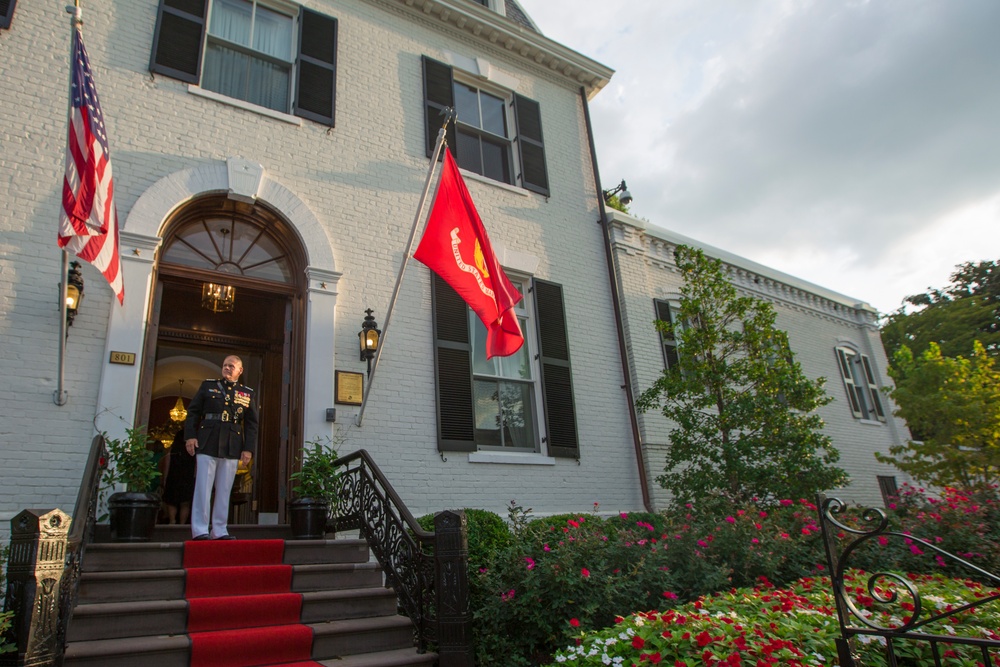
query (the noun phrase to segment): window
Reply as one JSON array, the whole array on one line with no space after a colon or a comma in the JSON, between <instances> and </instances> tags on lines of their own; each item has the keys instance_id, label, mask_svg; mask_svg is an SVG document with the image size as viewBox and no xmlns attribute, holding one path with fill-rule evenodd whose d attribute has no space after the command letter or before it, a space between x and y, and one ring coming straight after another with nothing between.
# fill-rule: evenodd
<instances>
[{"instance_id":1,"label":"window","mask_svg":"<svg viewBox=\"0 0 1000 667\"><path fill-rule=\"evenodd\" d=\"M883 501L886 507L899 501L899 495L897 481L895 476L890 476L876 475Z\"/></svg>"},{"instance_id":2,"label":"window","mask_svg":"<svg viewBox=\"0 0 1000 667\"><path fill-rule=\"evenodd\" d=\"M518 285L525 297L516 309L526 339L524 347L515 355L486 361L485 352L485 327L448 284L433 274L433 285L439 449L445 451L505 450L510 451L546 451L552 457L579 458L579 453L562 291L560 285L534 279L528 291L526 282ZM539 351L531 335L536 329Z\"/></svg>"},{"instance_id":3,"label":"window","mask_svg":"<svg viewBox=\"0 0 1000 667\"><path fill-rule=\"evenodd\" d=\"M9 28L13 19L13 15L16 4L16 0L0 0L0 29Z\"/></svg>"},{"instance_id":4,"label":"window","mask_svg":"<svg viewBox=\"0 0 1000 667\"><path fill-rule=\"evenodd\" d=\"M335 19L304 8L295 9L285 5L269 5L259 0L161 0L152 51L150 70L190 83L231 98L334 126L337 26Z\"/></svg>"},{"instance_id":5,"label":"window","mask_svg":"<svg viewBox=\"0 0 1000 667\"><path fill-rule=\"evenodd\" d=\"M535 346L528 336L519 351L512 356L486 358L486 327L472 310L468 308L468 316L473 364L475 439L480 448L511 448L524 451L537 451L536 407L531 348ZM515 308L523 332L530 331L526 300L522 299ZM525 294L526 286L520 281L512 279L519 292Z\"/></svg>"},{"instance_id":6,"label":"window","mask_svg":"<svg viewBox=\"0 0 1000 667\"><path fill-rule=\"evenodd\" d=\"M679 366L678 345L674 332L667 333L660 329L660 338L664 361L664 367L668 370ZM675 324L674 315L672 311L670 303L666 301L656 300L654 303L656 310L656 318L660 321L671 324Z\"/></svg>"},{"instance_id":7,"label":"window","mask_svg":"<svg viewBox=\"0 0 1000 667\"><path fill-rule=\"evenodd\" d=\"M452 67L425 57L423 61L427 155L431 157L442 120L441 112L446 106L456 109L457 121L448 126L447 140L460 167L495 180L520 186L545 195L549 194L539 104L518 94L486 89L483 85L456 79Z\"/></svg>"},{"instance_id":8,"label":"window","mask_svg":"<svg viewBox=\"0 0 1000 667\"><path fill-rule=\"evenodd\" d=\"M880 395L880 391L869 358L850 347L838 346L836 350L838 362L853 415L859 419L886 421Z\"/></svg>"}]
</instances>

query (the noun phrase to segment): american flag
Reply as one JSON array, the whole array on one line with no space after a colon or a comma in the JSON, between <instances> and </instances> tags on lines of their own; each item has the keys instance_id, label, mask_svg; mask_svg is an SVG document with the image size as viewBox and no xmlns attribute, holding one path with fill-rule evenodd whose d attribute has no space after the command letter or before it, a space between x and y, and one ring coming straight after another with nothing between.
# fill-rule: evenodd
<instances>
[{"instance_id":1,"label":"american flag","mask_svg":"<svg viewBox=\"0 0 1000 667\"><path fill-rule=\"evenodd\" d=\"M58 245L95 266L105 276L119 301L123 305L124 293L120 260L117 215L114 199L114 186L105 124L81 31L78 25L73 32L72 63L72 76L62 209L58 237Z\"/></svg>"}]
</instances>

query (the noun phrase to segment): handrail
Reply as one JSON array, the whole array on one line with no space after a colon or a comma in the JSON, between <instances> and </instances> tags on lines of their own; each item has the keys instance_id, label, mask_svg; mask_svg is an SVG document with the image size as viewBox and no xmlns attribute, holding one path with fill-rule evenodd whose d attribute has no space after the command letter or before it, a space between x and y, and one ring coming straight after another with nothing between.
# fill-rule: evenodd
<instances>
[{"instance_id":1,"label":"handrail","mask_svg":"<svg viewBox=\"0 0 1000 667\"><path fill-rule=\"evenodd\" d=\"M336 460L335 465L346 469L341 475L340 498L333 518L336 530L357 529L362 534L385 573L387 583L395 590L400 605L416 626L418 646L422 653L437 635L433 608L435 582L433 557L435 534L422 529L393 487L366 450L362 449Z\"/></svg>"},{"instance_id":2,"label":"handrail","mask_svg":"<svg viewBox=\"0 0 1000 667\"><path fill-rule=\"evenodd\" d=\"M69 534L67 539L65 567L60 586L59 607L59 621L57 627L56 649L60 664L68 626L71 619L77 596L83 556L86 547L93 539L97 518L97 510L99 499L99 486L104 471L109 463L104 434L99 434L94 437L83 473L74 510Z\"/></svg>"}]
</instances>

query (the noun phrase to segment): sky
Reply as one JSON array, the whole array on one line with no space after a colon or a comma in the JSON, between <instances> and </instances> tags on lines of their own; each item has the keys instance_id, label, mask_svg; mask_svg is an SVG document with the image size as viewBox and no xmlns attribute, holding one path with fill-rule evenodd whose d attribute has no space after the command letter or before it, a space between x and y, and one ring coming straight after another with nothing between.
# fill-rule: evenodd
<instances>
[{"instance_id":1,"label":"sky","mask_svg":"<svg viewBox=\"0 0 1000 667\"><path fill-rule=\"evenodd\" d=\"M606 190L625 180L634 199L631 215L867 303L885 314L897 310L905 296L947 286L956 264L1000 259L1000 4L994 0L518 0L543 34L617 71L590 104L601 177Z\"/></svg>"}]
</instances>

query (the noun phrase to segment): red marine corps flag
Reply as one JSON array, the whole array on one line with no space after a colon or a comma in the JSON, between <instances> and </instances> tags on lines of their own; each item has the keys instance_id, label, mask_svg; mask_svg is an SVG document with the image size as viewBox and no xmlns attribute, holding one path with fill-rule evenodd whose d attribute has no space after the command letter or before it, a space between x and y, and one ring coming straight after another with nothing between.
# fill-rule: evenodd
<instances>
[{"instance_id":1,"label":"red marine corps flag","mask_svg":"<svg viewBox=\"0 0 1000 667\"><path fill-rule=\"evenodd\" d=\"M487 328L486 357L512 355L523 345L524 339L513 307L522 297L504 273L493 251L485 229L450 151L446 149L441 178L426 229L414 256L447 282L477 314Z\"/></svg>"},{"instance_id":2,"label":"red marine corps flag","mask_svg":"<svg viewBox=\"0 0 1000 667\"><path fill-rule=\"evenodd\" d=\"M80 27L78 22L73 32L72 63L67 149L65 163L62 209L58 234L58 246L95 266L105 276L121 304L124 298L119 252L117 215L114 200L114 185L105 125Z\"/></svg>"}]
</instances>

